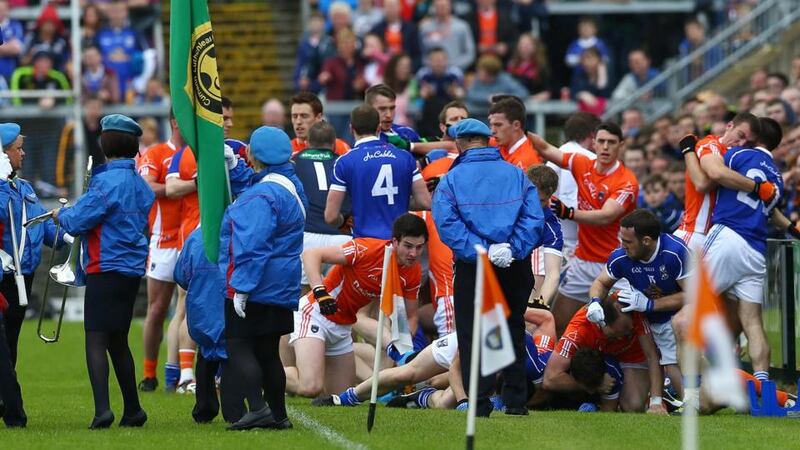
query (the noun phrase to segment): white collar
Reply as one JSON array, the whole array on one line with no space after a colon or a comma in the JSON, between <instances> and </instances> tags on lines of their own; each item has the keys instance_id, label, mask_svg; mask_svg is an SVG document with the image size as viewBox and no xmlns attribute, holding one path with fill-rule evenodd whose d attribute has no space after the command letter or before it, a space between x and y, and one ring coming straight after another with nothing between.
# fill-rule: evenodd
<instances>
[{"instance_id":1,"label":"white collar","mask_svg":"<svg viewBox=\"0 0 800 450\"><path fill-rule=\"evenodd\" d=\"M380 139L376 136L367 136L369 137L365 137L358 140L354 143L354 147L355 147L368 142L377 141Z\"/></svg>"},{"instance_id":2,"label":"white collar","mask_svg":"<svg viewBox=\"0 0 800 450\"><path fill-rule=\"evenodd\" d=\"M603 175L608 175L612 173L618 169L621 163L617 160L614 165L608 171L604 172L600 171L598 167L597 167L599 164L599 160L595 160L595 167L597 170L597 172Z\"/></svg>"},{"instance_id":3,"label":"white collar","mask_svg":"<svg viewBox=\"0 0 800 450\"><path fill-rule=\"evenodd\" d=\"M527 139L527 136L523 134L523 136L510 147L507 151L509 155L512 154L524 144Z\"/></svg>"},{"instance_id":4,"label":"white collar","mask_svg":"<svg viewBox=\"0 0 800 450\"><path fill-rule=\"evenodd\" d=\"M654 261L660 250L660 236L657 240L657 245L653 253L649 259L641 262L648 264L652 263Z\"/></svg>"},{"instance_id":5,"label":"white collar","mask_svg":"<svg viewBox=\"0 0 800 450\"><path fill-rule=\"evenodd\" d=\"M770 158L772 158L772 153L768 150L765 148L761 146L756 146L755 149L763 152L768 155L769 155Z\"/></svg>"}]
</instances>

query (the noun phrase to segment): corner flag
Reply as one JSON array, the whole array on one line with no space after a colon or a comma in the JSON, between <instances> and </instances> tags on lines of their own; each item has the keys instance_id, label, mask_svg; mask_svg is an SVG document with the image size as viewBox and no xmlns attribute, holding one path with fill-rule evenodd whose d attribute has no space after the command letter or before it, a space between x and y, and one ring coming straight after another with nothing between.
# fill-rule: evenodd
<instances>
[{"instance_id":1,"label":"corner flag","mask_svg":"<svg viewBox=\"0 0 800 450\"><path fill-rule=\"evenodd\" d=\"M205 253L210 261L216 262L218 257L220 228L223 214L229 198L226 177L226 169L223 153L224 143L220 81L217 69L216 52L206 0L172 0L170 15L170 91L173 111L182 136L195 155L198 166L197 185Z\"/></svg>"},{"instance_id":2,"label":"corner flag","mask_svg":"<svg viewBox=\"0 0 800 450\"><path fill-rule=\"evenodd\" d=\"M389 256L384 258L385 263L383 269L385 276L385 282L383 286L380 307L384 314L391 319L391 342L401 355L414 349L405 307L405 301L397 263L396 254L391 246L387 246L385 252Z\"/></svg>"}]
</instances>

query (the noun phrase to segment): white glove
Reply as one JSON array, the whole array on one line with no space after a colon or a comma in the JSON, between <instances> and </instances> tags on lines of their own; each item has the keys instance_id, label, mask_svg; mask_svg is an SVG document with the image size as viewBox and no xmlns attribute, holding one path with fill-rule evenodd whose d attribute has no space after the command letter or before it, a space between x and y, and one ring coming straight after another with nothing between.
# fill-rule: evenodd
<instances>
[{"instance_id":1,"label":"white glove","mask_svg":"<svg viewBox=\"0 0 800 450\"><path fill-rule=\"evenodd\" d=\"M0 263L2 266L2 271L5 273L11 272L15 270L15 265L13 259L13 257L4 251L0 249Z\"/></svg>"},{"instance_id":2,"label":"white glove","mask_svg":"<svg viewBox=\"0 0 800 450\"><path fill-rule=\"evenodd\" d=\"M71 235L67 233L65 233L62 238L65 243L69 245L72 245L74 242L75 238Z\"/></svg>"},{"instance_id":3,"label":"white glove","mask_svg":"<svg viewBox=\"0 0 800 450\"><path fill-rule=\"evenodd\" d=\"M237 315L242 318L245 318L246 316L245 312L246 304L249 294L245 293L240 293L236 292L233 299L234 309Z\"/></svg>"},{"instance_id":4,"label":"white glove","mask_svg":"<svg viewBox=\"0 0 800 450\"><path fill-rule=\"evenodd\" d=\"M508 268L513 260L510 248L510 244L506 243L501 243L499 244L490 244L488 251L488 257L493 264L501 268Z\"/></svg>"},{"instance_id":5,"label":"white glove","mask_svg":"<svg viewBox=\"0 0 800 450\"><path fill-rule=\"evenodd\" d=\"M236 156L231 146L224 144L224 156L226 165L229 171L230 170L234 169L238 163Z\"/></svg>"},{"instance_id":6,"label":"white glove","mask_svg":"<svg viewBox=\"0 0 800 450\"><path fill-rule=\"evenodd\" d=\"M640 312L651 312L654 306L654 302L641 292L633 288L621 290L618 296L618 301L627 304L620 310L623 312L639 311Z\"/></svg>"},{"instance_id":7,"label":"white glove","mask_svg":"<svg viewBox=\"0 0 800 450\"><path fill-rule=\"evenodd\" d=\"M10 175L13 171L8 155L3 151L0 150L0 180L6 181Z\"/></svg>"},{"instance_id":8,"label":"white glove","mask_svg":"<svg viewBox=\"0 0 800 450\"><path fill-rule=\"evenodd\" d=\"M587 312L586 316L589 321L593 323L597 324L601 326L605 326L605 318L603 310L601 305L599 301L592 300L589 304L587 308Z\"/></svg>"}]
</instances>

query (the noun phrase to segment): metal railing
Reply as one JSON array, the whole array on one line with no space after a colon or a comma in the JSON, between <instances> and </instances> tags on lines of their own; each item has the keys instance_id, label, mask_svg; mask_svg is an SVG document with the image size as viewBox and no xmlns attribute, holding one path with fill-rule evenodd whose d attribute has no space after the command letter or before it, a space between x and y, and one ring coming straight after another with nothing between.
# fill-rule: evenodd
<instances>
[{"instance_id":1,"label":"metal railing","mask_svg":"<svg viewBox=\"0 0 800 450\"><path fill-rule=\"evenodd\" d=\"M800 3L796 0L765 0L759 2L751 12L723 29L689 54L671 64L659 75L635 91L627 100L612 103L603 116L604 120L613 118L629 107L637 107L643 111L647 120L651 121L674 110L686 99L690 97L744 57L774 39L782 32L800 19ZM662 86L666 87L666 97L650 100L655 90Z\"/></svg>"},{"instance_id":2,"label":"metal railing","mask_svg":"<svg viewBox=\"0 0 800 450\"><path fill-rule=\"evenodd\" d=\"M766 261L767 271L764 289L763 318L764 327L770 347L770 367L780 373L788 380L796 381L800 368L800 339L796 333L800 328L800 317L796 314L800 307L800 242L794 240L768 239Z\"/></svg>"}]
</instances>

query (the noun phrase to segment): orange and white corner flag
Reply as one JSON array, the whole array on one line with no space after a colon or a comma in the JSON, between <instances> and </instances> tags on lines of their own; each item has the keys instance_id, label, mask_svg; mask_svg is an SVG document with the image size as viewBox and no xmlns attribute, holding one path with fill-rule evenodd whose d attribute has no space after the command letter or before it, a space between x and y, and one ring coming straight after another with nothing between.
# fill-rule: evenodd
<instances>
[{"instance_id":1,"label":"orange and white corner flag","mask_svg":"<svg viewBox=\"0 0 800 450\"><path fill-rule=\"evenodd\" d=\"M702 258L697 258L694 289L690 290L690 318L686 340L705 355L709 363L703 373L702 388L714 403L728 405L739 410L746 408L748 403L738 371L738 364L734 354L734 342L725 320L724 308L719 296L714 290L708 271Z\"/></svg>"},{"instance_id":2,"label":"orange and white corner flag","mask_svg":"<svg viewBox=\"0 0 800 450\"><path fill-rule=\"evenodd\" d=\"M405 300L397 262L396 255L392 246L387 246L385 251L384 260L384 277L385 281L383 286L380 307L386 317L391 318L391 342L400 353L403 354L413 350L413 344L405 306Z\"/></svg>"},{"instance_id":3,"label":"orange and white corner flag","mask_svg":"<svg viewBox=\"0 0 800 450\"><path fill-rule=\"evenodd\" d=\"M481 376L488 376L515 362L515 355L507 320L510 313L505 297L497 279L492 265L485 251L479 251L479 264L483 264L483 280L481 317Z\"/></svg>"}]
</instances>

